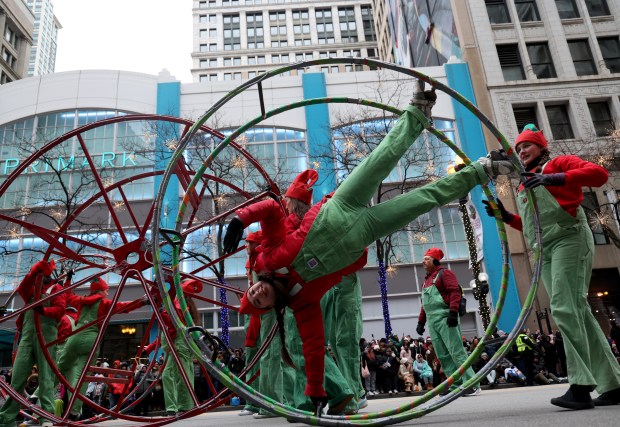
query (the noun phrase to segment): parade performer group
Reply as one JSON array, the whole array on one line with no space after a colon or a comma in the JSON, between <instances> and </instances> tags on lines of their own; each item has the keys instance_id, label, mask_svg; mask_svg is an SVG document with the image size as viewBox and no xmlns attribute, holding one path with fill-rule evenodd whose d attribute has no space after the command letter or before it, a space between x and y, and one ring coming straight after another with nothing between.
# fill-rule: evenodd
<instances>
[{"instance_id":1,"label":"parade performer group","mask_svg":"<svg viewBox=\"0 0 620 427\"><path fill-rule=\"evenodd\" d=\"M518 188L517 201L518 214L509 212L498 202L503 221L512 227L523 232L532 248L535 243L534 211L528 201L528 189L534 193L539 207L543 247L542 280L550 299L551 313L563 337L566 356L570 388L563 396L551 399L551 404L570 409L586 409L620 403L620 367L599 324L591 311L587 298L594 254L594 241L585 213L580 205L583 199L582 187L600 187L608 181L608 173L604 168L573 155L563 155L551 159L546 138L534 125L527 125L517 138L515 148L526 170ZM593 400L589 394L594 389L602 395ZM487 212L492 216L492 209L487 201Z\"/></svg>"},{"instance_id":2,"label":"parade performer group","mask_svg":"<svg viewBox=\"0 0 620 427\"><path fill-rule=\"evenodd\" d=\"M231 220L224 241L224 248L228 253L237 249L244 228L255 222L260 222L263 234L262 251L256 259L261 271L286 271L287 277L265 274L242 296L240 312L252 314L262 314L273 308L277 311L288 305L293 311L302 341L306 375L305 393L315 402L326 401L326 393L323 386L324 374L324 332L320 302L322 296L345 276L361 269L366 263L367 246L378 238L397 231L422 214L465 195L474 187L488 182L490 177L513 172L515 167L506 159L496 160L482 158L455 174L373 206L367 206L378 187L417 137L430 124L427 115L415 106L409 106L397 123L381 143L351 174L334 193L313 206L295 231L288 233L280 206L274 200L265 200L236 211L236 217ZM433 100L429 99L423 107L428 115Z\"/></svg>"}]
</instances>

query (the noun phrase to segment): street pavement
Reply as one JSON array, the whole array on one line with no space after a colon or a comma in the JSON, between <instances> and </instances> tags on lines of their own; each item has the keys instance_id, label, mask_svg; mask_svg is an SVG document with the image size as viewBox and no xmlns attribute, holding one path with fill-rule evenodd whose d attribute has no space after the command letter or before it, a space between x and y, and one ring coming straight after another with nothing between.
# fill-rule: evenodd
<instances>
[{"instance_id":1,"label":"street pavement","mask_svg":"<svg viewBox=\"0 0 620 427\"><path fill-rule=\"evenodd\" d=\"M471 397L462 397L442 408L423 417L398 424L400 426L439 426L452 425L462 427L498 426L505 427L542 426L587 427L620 425L620 405L608 407L598 407L592 410L570 411L549 404L550 398L562 395L568 388L568 384L484 390L480 395ZM206 413L187 420L180 420L167 425L177 427L232 426L239 427L304 426L300 423L289 423L285 418L254 419L250 416L238 416L239 409ZM412 397L397 397L399 398L369 399L369 406L362 412L374 412L394 408L409 401ZM111 426L125 426L130 425L125 421L108 421L98 425Z\"/></svg>"}]
</instances>

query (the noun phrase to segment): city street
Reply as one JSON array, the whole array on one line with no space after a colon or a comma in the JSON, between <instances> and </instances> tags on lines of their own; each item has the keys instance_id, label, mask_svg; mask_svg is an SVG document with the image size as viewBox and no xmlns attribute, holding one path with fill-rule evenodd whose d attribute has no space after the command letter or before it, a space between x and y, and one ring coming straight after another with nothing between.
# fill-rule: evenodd
<instances>
[{"instance_id":1,"label":"city street","mask_svg":"<svg viewBox=\"0 0 620 427\"><path fill-rule=\"evenodd\" d=\"M578 411L565 410L551 405L548 400L564 393L568 389L568 384L484 390L479 396L458 399L447 406L424 417L399 424L401 426L428 425L456 425L460 427L497 426L508 427L537 426L561 426L565 427L576 426L590 426L617 425L620 414L620 405L596 408L592 410ZM282 418L273 418L257 420L249 416L238 416L238 409L204 414L191 419L178 421L168 425L178 427L189 427L210 425L243 427L279 426L304 425L288 422ZM370 400L365 412L373 412L393 408L406 402L407 398L397 398ZM111 421L101 424L107 426L127 426L126 422Z\"/></svg>"}]
</instances>

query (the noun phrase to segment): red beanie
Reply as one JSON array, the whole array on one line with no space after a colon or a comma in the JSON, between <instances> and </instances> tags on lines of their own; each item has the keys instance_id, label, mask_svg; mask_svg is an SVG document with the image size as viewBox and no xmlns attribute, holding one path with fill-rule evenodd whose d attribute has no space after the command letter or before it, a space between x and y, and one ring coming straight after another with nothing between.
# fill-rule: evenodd
<instances>
[{"instance_id":1,"label":"red beanie","mask_svg":"<svg viewBox=\"0 0 620 427\"><path fill-rule=\"evenodd\" d=\"M51 276L56 267L55 264L54 260L52 260L48 262L44 261L40 261L34 264L31 269L31 272L36 273L40 273L44 275L45 276Z\"/></svg>"},{"instance_id":2,"label":"red beanie","mask_svg":"<svg viewBox=\"0 0 620 427\"><path fill-rule=\"evenodd\" d=\"M261 309L256 307L251 304L247 297L248 290L246 290L240 300L240 307L239 311L241 314L256 315L261 315L268 312L271 309Z\"/></svg>"},{"instance_id":3,"label":"red beanie","mask_svg":"<svg viewBox=\"0 0 620 427\"><path fill-rule=\"evenodd\" d=\"M438 248L434 247L432 248L431 248L426 251L425 256L430 256L439 261L440 260L444 257L444 254L442 250Z\"/></svg>"},{"instance_id":4,"label":"red beanie","mask_svg":"<svg viewBox=\"0 0 620 427\"><path fill-rule=\"evenodd\" d=\"M543 131L539 131L533 124L529 124L524 127L522 132L517 137L515 145L515 149L520 143L525 142L530 142L542 148L548 148L548 143L543 133Z\"/></svg>"},{"instance_id":5,"label":"red beanie","mask_svg":"<svg viewBox=\"0 0 620 427\"><path fill-rule=\"evenodd\" d=\"M315 170L309 169L302 172L296 177L284 196L297 199L309 205L312 203L312 186L318 179L318 174Z\"/></svg>"},{"instance_id":6,"label":"red beanie","mask_svg":"<svg viewBox=\"0 0 620 427\"><path fill-rule=\"evenodd\" d=\"M263 231L259 230L255 232L253 232L248 234L245 240L247 244L247 242L261 243L263 238L262 232Z\"/></svg>"},{"instance_id":7,"label":"red beanie","mask_svg":"<svg viewBox=\"0 0 620 427\"><path fill-rule=\"evenodd\" d=\"M96 278L98 279L93 280L90 285L90 292L91 294L96 292L108 290L109 288L108 284L102 279L100 278Z\"/></svg>"},{"instance_id":8,"label":"red beanie","mask_svg":"<svg viewBox=\"0 0 620 427\"><path fill-rule=\"evenodd\" d=\"M193 279L191 279L184 282L183 282L181 286L184 293L187 294L197 294L201 292L202 292L203 286L201 282L197 280Z\"/></svg>"}]
</instances>

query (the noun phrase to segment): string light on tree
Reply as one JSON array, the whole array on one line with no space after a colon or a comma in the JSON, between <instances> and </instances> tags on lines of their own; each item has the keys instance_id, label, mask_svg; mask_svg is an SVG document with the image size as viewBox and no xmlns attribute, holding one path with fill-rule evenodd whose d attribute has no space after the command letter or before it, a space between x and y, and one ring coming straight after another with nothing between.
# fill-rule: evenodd
<instances>
[{"instance_id":1,"label":"string light on tree","mask_svg":"<svg viewBox=\"0 0 620 427\"><path fill-rule=\"evenodd\" d=\"M221 333L221 338L225 345L229 348L229 328L230 326L229 311L227 307L223 306L220 311L220 323L222 332ZM227 299L226 290L220 287L219 292L219 298L221 303L225 305L227 304ZM226 284L223 278L219 277L218 282L222 284Z\"/></svg>"},{"instance_id":2,"label":"string light on tree","mask_svg":"<svg viewBox=\"0 0 620 427\"><path fill-rule=\"evenodd\" d=\"M379 282L383 316L384 318L385 336L387 340L392 334L392 331L390 318L388 301L387 284L387 280L386 269L385 265L383 261L379 261Z\"/></svg>"}]
</instances>

